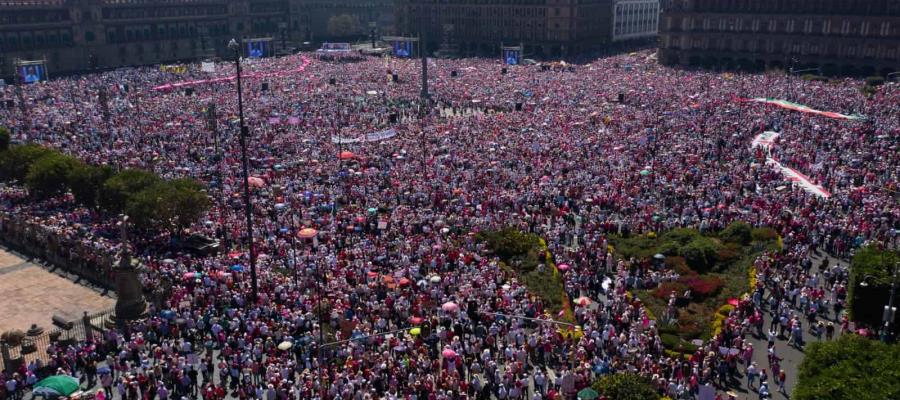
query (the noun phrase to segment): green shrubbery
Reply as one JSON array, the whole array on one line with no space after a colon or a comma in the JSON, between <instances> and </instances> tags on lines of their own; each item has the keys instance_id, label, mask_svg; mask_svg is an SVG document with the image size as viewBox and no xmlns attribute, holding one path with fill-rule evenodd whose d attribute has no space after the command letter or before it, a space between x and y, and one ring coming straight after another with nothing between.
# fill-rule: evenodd
<instances>
[{"instance_id":1,"label":"green shrubbery","mask_svg":"<svg viewBox=\"0 0 900 400\"><path fill-rule=\"evenodd\" d=\"M664 332L679 338L664 341L665 348L671 350L690 348L689 341L696 338L707 338L713 335L716 311L727 299L740 296L749 290L748 269L761 252L775 250L779 236L772 228L753 228L747 223L738 221L733 223L717 234L702 234L696 229L679 228L657 235L637 235L629 237L614 237L610 239L618 256L628 259L633 258L646 262L657 253L665 255L665 263L681 276L674 282L667 282L652 290L637 290L633 293L640 298L647 309L660 316L666 312L669 296L673 293L679 298L676 319L670 322L671 332ZM689 290L692 296L688 299L680 298L684 292Z\"/></svg>"},{"instance_id":2,"label":"green shrubbery","mask_svg":"<svg viewBox=\"0 0 900 400\"><path fill-rule=\"evenodd\" d=\"M877 341L869 340L854 334L846 334L833 341L811 343L805 350L805 356L798 369L798 380L791 397L794 400L841 400L845 399L866 400L900 399L900 345L895 344L891 345Z\"/></svg>"},{"instance_id":3,"label":"green shrubbery","mask_svg":"<svg viewBox=\"0 0 900 400\"><path fill-rule=\"evenodd\" d=\"M731 224L718 235L723 241L738 244L744 246L750 244L753 239L752 236L752 227L748 224L742 221L738 221Z\"/></svg>"},{"instance_id":4,"label":"green shrubbery","mask_svg":"<svg viewBox=\"0 0 900 400\"><path fill-rule=\"evenodd\" d=\"M57 196L70 191L78 204L114 215L127 212L138 229L165 229L173 232L189 225L201 216L209 206L209 199L199 184L189 179L164 180L151 172L140 170L126 170L116 173L111 167L87 165L58 151L31 144L8 147L0 153L0 180L23 182L32 197L40 198Z\"/></svg>"},{"instance_id":5,"label":"green shrubbery","mask_svg":"<svg viewBox=\"0 0 900 400\"><path fill-rule=\"evenodd\" d=\"M658 400L660 397L649 379L635 373L628 372L624 373L615 373L603 376L592 384L592 388L602 395L610 399L621 400Z\"/></svg>"},{"instance_id":6,"label":"green shrubbery","mask_svg":"<svg viewBox=\"0 0 900 400\"><path fill-rule=\"evenodd\" d=\"M562 310L567 310L565 320L571 320L572 318L561 277L553 269L545 246L537 235L521 232L514 228L508 227L500 230L479 232L476 238L486 243L488 248L500 258L502 262L514 271L527 288L541 299L545 307L555 314ZM537 268L538 264L545 264L546 268L541 271Z\"/></svg>"},{"instance_id":7,"label":"green shrubbery","mask_svg":"<svg viewBox=\"0 0 900 400\"><path fill-rule=\"evenodd\" d=\"M778 234L773 228L767 227L761 227L759 228L753 228L751 232L751 236L753 241L766 241L775 240L778 238Z\"/></svg>"}]
</instances>

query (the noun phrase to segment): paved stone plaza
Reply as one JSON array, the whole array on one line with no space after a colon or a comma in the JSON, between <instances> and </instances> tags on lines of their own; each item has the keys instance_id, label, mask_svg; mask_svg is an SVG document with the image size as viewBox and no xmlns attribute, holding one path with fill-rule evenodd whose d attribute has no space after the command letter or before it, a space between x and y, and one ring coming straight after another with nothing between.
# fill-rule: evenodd
<instances>
[{"instance_id":1,"label":"paved stone plaza","mask_svg":"<svg viewBox=\"0 0 900 400\"><path fill-rule=\"evenodd\" d=\"M115 299L108 296L103 296L98 292L82 285L76 284L73 280L32 263L0 247L0 332L15 329L27 330L33 323L47 329L52 327L51 318L54 314L73 320L81 317L84 311L91 313L114 307Z\"/></svg>"}]
</instances>

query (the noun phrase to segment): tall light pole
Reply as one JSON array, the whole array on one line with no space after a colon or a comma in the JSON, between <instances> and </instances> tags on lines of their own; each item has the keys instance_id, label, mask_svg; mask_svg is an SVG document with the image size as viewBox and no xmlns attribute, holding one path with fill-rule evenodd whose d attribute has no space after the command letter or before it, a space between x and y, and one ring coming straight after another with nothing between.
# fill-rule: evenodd
<instances>
[{"instance_id":1,"label":"tall light pole","mask_svg":"<svg viewBox=\"0 0 900 400\"><path fill-rule=\"evenodd\" d=\"M255 304L258 298L258 287L256 265L256 258L253 237L252 212L252 206L249 187L248 159L246 145L247 138L249 135L249 130L245 124L243 112L242 96L241 73L241 63L240 46L235 39L231 39L228 44L228 48L234 52L235 60L238 103L240 131L239 140L242 156L242 165L244 185L244 197L246 222L247 226L246 230L249 246L249 259L251 274L251 300Z\"/></svg>"}]
</instances>

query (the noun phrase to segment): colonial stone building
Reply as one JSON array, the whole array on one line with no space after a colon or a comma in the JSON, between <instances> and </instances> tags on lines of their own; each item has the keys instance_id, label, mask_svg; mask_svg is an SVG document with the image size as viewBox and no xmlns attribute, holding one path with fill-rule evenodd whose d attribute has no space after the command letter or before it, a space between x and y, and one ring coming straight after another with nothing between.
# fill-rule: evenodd
<instances>
[{"instance_id":1,"label":"colonial stone building","mask_svg":"<svg viewBox=\"0 0 900 400\"><path fill-rule=\"evenodd\" d=\"M318 0L0 0L0 77L12 77L14 60L47 59L50 75L100 68L159 63L190 59L224 53L225 45L230 38L272 37L276 52L282 52L303 41L323 39L328 37L327 24L331 16L345 14L355 15L359 25L358 35L366 35L373 28L383 31L390 31L393 17L391 0L336 0L332 1Z\"/></svg>"},{"instance_id":2,"label":"colonial stone building","mask_svg":"<svg viewBox=\"0 0 900 400\"><path fill-rule=\"evenodd\" d=\"M823 73L861 75L886 74L900 69L900 1L894 0L666 0L660 26L660 61L666 64L736 67L749 69L778 68L821 68Z\"/></svg>"},{"instance_id":3,"label":"colonial stone building","mask_svg":"<svg viewBox=\"0 0 900 400\"><path fill-rule=\"evenodd\" d=\"M484 55L499 54L501 43L508 46L522 44L526 55L540 57L556 57L580 53L610 42L612 0L397 0L396 32L401 35L415 35L423 31L430 50L436 49L438 45L450 43L463 55Z\"/></svg>"}]
</instances>

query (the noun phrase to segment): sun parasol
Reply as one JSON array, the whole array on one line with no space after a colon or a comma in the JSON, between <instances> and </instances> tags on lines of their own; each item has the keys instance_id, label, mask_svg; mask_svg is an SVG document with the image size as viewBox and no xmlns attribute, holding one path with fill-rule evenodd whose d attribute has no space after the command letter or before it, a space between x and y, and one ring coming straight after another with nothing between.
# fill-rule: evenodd
<instances>
[{"instance_id":1,"label":"sun parasol","mask_svg":"<svg viewBox=\"0 0 900 400\"><path fill-rule=\"evenodd\" d=\"M595 399L599 397L599 393L591 388L589 387L584 389L583 389L577 393L577 398L580 400L591 400Z\"/></svg>"},{"instance_id":2,"label":"sun parasol","mask_svg":"<svg viewBox=\"0 0 900 400\"><path fill-rule=\"evenodd\" d=\"M455 303L451 302L447 302L442 305L442 310L448 312L454 312L458 310L458 305Z\"/></svg>"},{"instance_id":3,"label":"sun parasol","mask_svg":"<svg viewBox=\"0 0 900 400\"><path fill-rule=\"evenodd\" d=\"M581 297L580 297L575 300L576 304L580 305L581 306L587 306L592 303L590 298L583 296Z\"/></svg>"},{"instance_id":4,"label":"sun parasol","mask_svg":"<svg viewBox=\"0 0 900 400\"><path fill-rule=\"evenodd\" d=\"M71 376L65 375L55 375L44 379L34 385L34 391L40 393L50 393L54 392L60 396L67 396L79 390L79 383L77 379Z\"/></svg>"},{"instance_id":5,"label":"sun parasol","mask_svg":"<svg viewBox=\"0 0 900 400\"><path fill-rule=\"evenodd\" d=\"M442 351L442 355L446 358L452 358L457 356L457 354L454 350L447 348Z\"/></svg>"},{"instance_id":6,"label":"sun parasol","mask_svg":"<svg viewBox=\"0 0 900 400\"><path fill-rule=\"evenodd\" d=\"M280 350L281 350L285 351L291 349L293 345L291 342L287 341L283 341L276 347Z\"/></svg>"},{"instance_id":7,"label":"sun parasol","mask_svg":"<svg viewBox=\"0 0 900 400\"><path fill-rule=\"evenodd\" d=\"M355 158L355 154L351 152L347 151L344 151L339 154L340 161L341 160L347 160Z\"/></svg>"},{"instance_id":8,"label":"sun parasol","mask_svg":"<svg viewBox=\"0 0 900 400\"><path fill-rule=\"evenodd\" d=\"M250 187L255 187L260 188L265 186L265 182L262 178L256 177L248 177L247 181Z\"/></svg>"},{"instance_id":9,"label":"sun parasol","mask_svg":"<svg viewBox=\"0 0 900 400\"><path fill-rule=\"evenodd\" d=\"M304 228L299 231L298 235L300 238L307 239L312 238L316 236L318 232L314 229L312 228Z\"/></svg>"}]
</instances>

